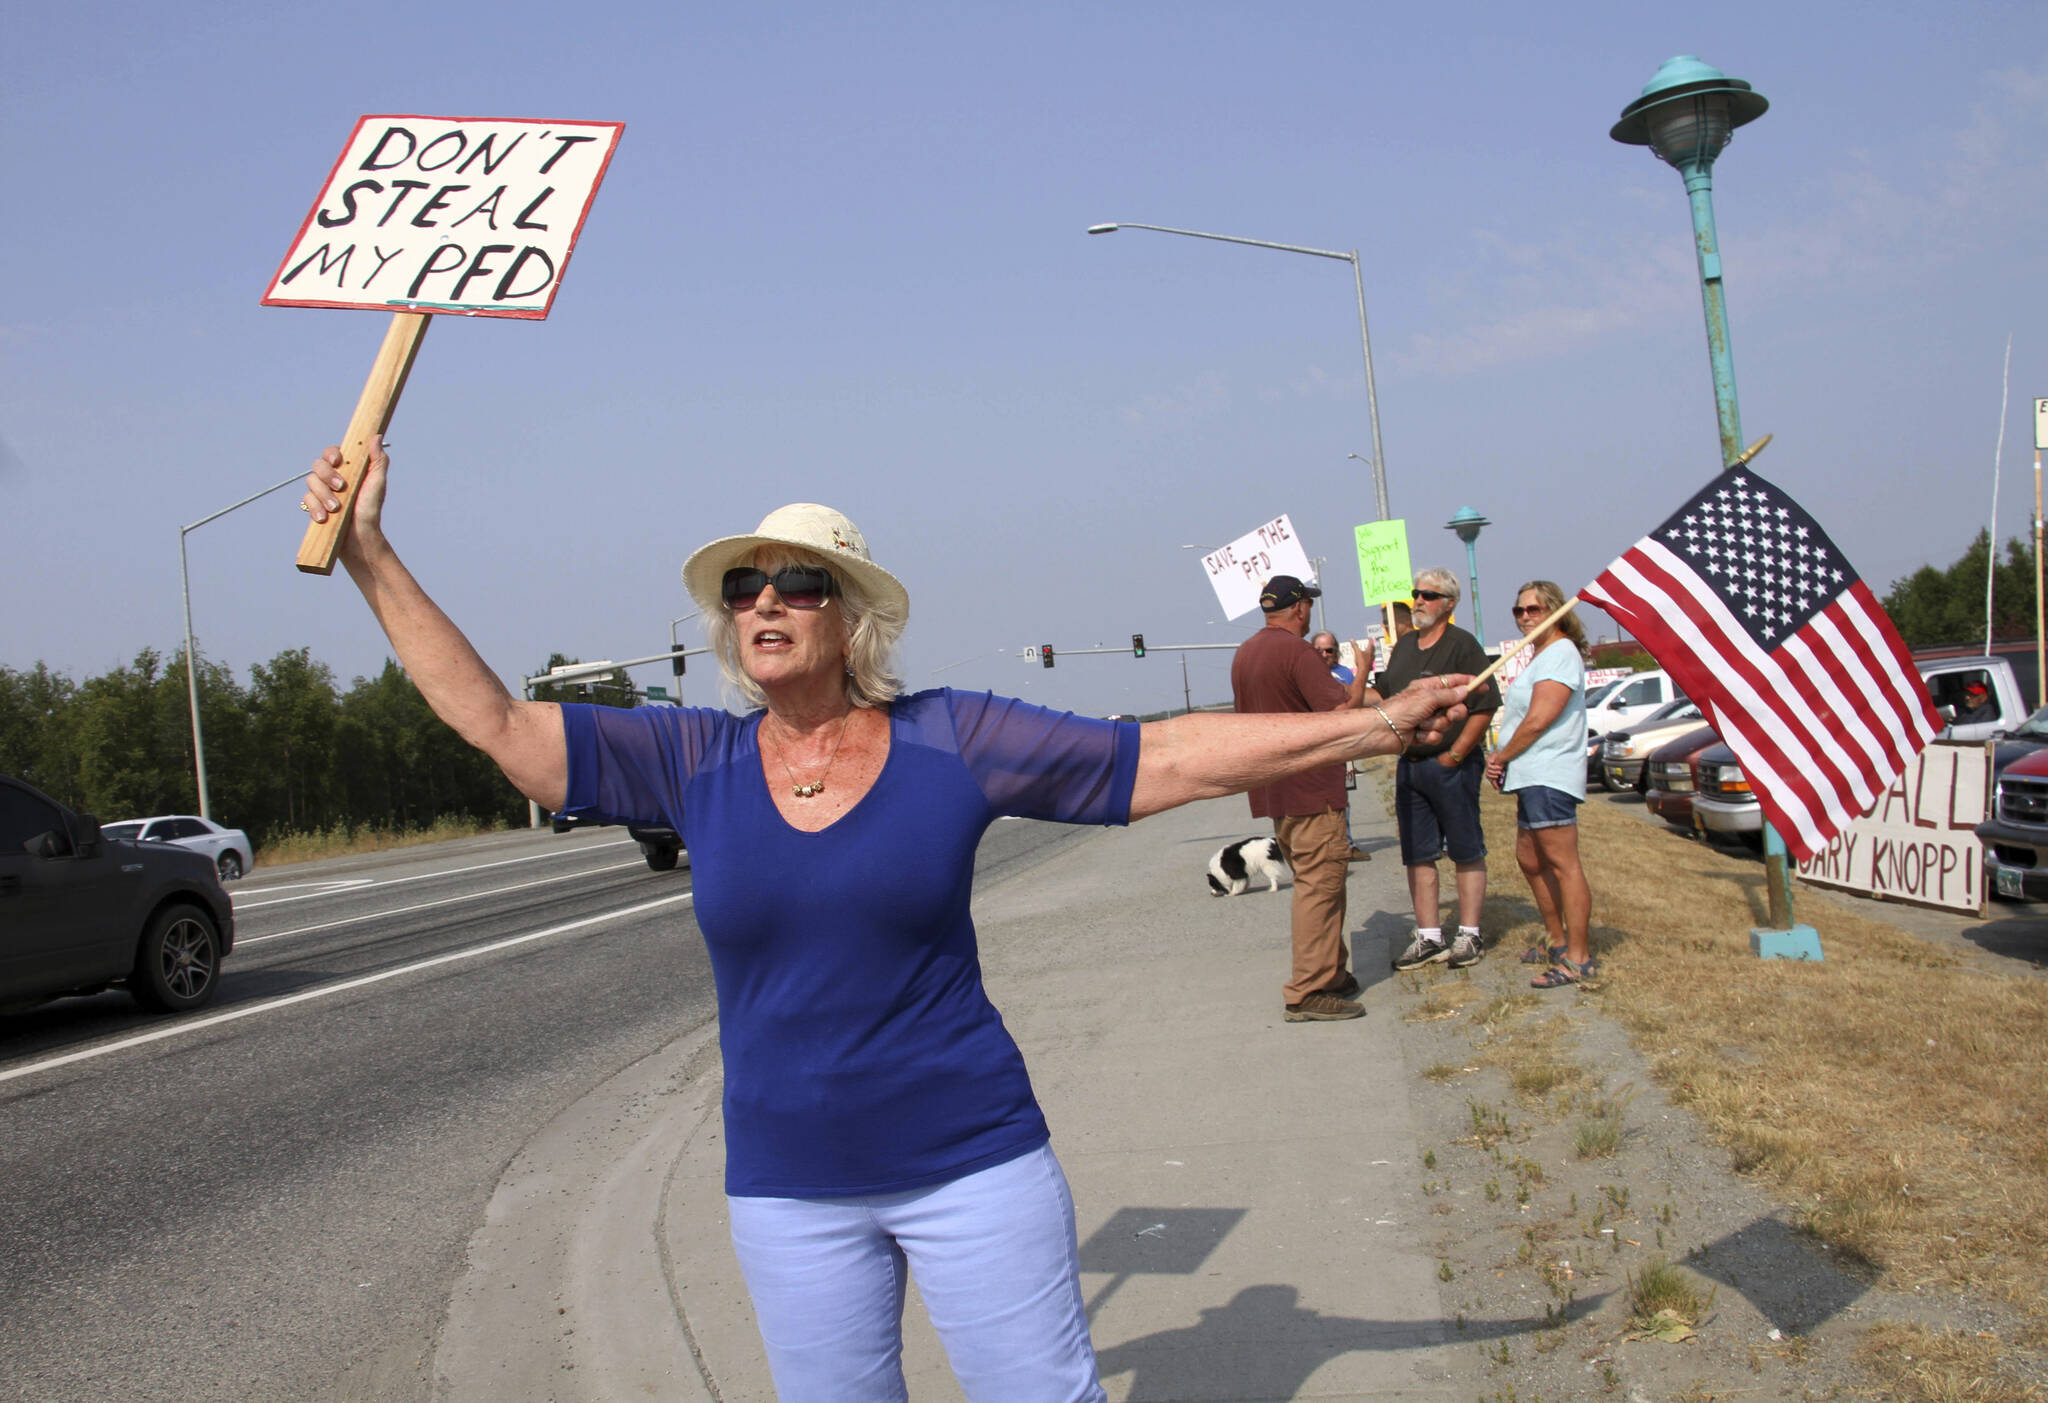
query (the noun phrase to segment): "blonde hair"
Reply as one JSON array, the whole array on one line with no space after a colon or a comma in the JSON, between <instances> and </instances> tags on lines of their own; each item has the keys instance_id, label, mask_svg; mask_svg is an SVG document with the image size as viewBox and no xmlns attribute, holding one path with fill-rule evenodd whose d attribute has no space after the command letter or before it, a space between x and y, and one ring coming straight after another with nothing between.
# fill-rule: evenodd
<instances>
[{"instance_id":1,"label":"blonde hair","mask_svg":"<svg viewBox=\"0 0 2048 1403\"><path fill-rule=\"evenodd\" d=\"M1536 595L1546 616L1553 613L1563 605L1566 598L1560 586L1549 580L1532 580L1521 585L1516 592L1514 598L1518 604L1522 595L1532 593ZM1583 623L1573 610L1560 618L1551 626L1573 643L1583 657L1588 655L1588 643Z\"/></svg>"},{"instance_id":2,"label":"blonde hair","mask_svg":"<svg viewBox=\"0 0 2048 1403\"><path fill-rule=\"evenodd\" d=\"M832 574L833 600L837 603L847 642L847 695L856 707L873 707L887 704L904 690L896 665L895 650L907 623L907 614L869 592L850 572L835 567L834 562L823 555L796 547L774 545L757 548L750 563L771 574L788 564L820 566ZM764 709L767 704L766 694L744 670L739 660L738 635L732 613L721 604L703 613L707 642L718 662L726 687L751 709Z\"/></svg>"}]
</instances>

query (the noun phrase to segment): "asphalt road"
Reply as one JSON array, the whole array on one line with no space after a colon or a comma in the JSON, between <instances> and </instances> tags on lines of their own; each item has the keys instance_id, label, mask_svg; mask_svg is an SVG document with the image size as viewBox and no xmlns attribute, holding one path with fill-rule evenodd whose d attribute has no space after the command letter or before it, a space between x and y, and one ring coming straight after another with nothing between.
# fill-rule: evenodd
<instances>
[{"instance_id":1,"label":"asphalt road","mask_svg":"<svg viewBox=\"0 0 2048 1403\"><path fill-rule=\"evenodd\" d=\"M0 1397L38 1400L425 1398L435 1340L470 1237L504 1168L541 1126L624 1067L707 1024L715 1014L708 968L691 910L687 869L653 874L617 829L561 835L525 832L255 873L235 887L238 939L213 1006L178 1019L144 1017L123 993L57 1003L0 1021ZM1090 831L1006 821L991 828L978 860L978 888L1017 878Z\"/></svg>"}]
</instances>

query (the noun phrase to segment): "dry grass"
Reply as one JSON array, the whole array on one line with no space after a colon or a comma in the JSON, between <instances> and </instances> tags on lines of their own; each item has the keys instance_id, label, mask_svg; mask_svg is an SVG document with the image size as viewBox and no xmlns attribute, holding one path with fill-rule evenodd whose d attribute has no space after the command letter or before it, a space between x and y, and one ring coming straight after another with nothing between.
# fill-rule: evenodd
<instances>
[{"instance_id":1,"label":"dry grass","mask_svg":"<svg viewBox=\"0 0 2048 1403\"><path fill-rule=\"evenodd\" d=\"M424 828L396 829L360 827L353 830L341 827L305 832L288 831L269 839L255 855L254 867L285 865L481 835L502 830L502 823L480 823L465 817L444 817Z\"/></svg>"},{"instance_id":2,"label":"dry grass","mask_svg":"<svg viewBox=\"0 0 2048 1403\"><path fill-rule=\"evenodd\" d=\"M2043 1398L2042 1391L2018 1378L2006 1367L2007 1343L1994 1337L1931 1331L1911 1325L1878 1325L1867 1331L1857 1359L1881 1385L1881 1397L1901 1403L2034 1403Z\"/></svg>"},{"instance_id":3,"label":"dry grass","mask_svg":"<svg viewBox=\"0 0 2048 1403\"><path fill-rule=\"evenodd\" d=\"M1776 1182L1817 1236L1885 1271L1893 1286L1968 1290L2008 1301L2048 1321L2048 1078L2038 1074L2039 1050L2048 1044L2048 982L1984 973L1921 941L1794 887L1801 917L1822 931L1824 963L1756 959L1747 932L1765 919L1762 867L1755 860L1716 852L1602 803L1581 809L1581 847L1594 893L1594 942L1607 978L1599 1006L1624 1022L1678 1102L1691 1106L1732 1150L1740 1168ZM1484 807L1491 857L1487 933L1500 948L1513 950L1541 936L1513 851L1513 801L1489 792Z\"/></svg>"},{"instance_id":4,"label":"dry grass","mask_svg":"<svg viewBox=\"0 0 2048 1403\"><path fill-rule=\"evenodd\" d=\"M1483 991L1466 979L1440 984L1409 1007L1403 1014L1404 1021L1415 1022L1438 1021L1458 1016L1466 1005L1485 996Z\"/></svg>"}]
</instances>

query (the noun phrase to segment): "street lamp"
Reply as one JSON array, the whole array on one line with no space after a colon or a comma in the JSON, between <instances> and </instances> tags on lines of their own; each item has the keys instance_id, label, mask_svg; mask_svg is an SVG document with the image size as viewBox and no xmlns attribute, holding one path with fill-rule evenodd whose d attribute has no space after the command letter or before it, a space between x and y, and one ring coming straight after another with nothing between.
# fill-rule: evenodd
<instances>
[{"instance_id":1,"label":"street lamp","mask_svg":"<svg viewBox=\"0 0 2048 1403\"><path fill-rule=\"evenodd\" d=\"M305 474L301 472L181 528L179 534L179 545L186 642L185 656L199 808L201 817L211 819L209 790L203 748L202 728L197 685L197 663L194 644L186 537L192 531L277 490L304 480Z\"/></svg>"},{"instance_id":2,"label":"street lamp","mask_svg":"<svg viewBox=\"0 0 2048 1403\"><path fill-rule=\"evenodd\" d=\"M1733 130L1765 114L1769 102L1745 81L1733 79L1695 56L1681 55L1666 61L1611 128L1610 137L1620 143L1646 146L1682 174L1690 201L1724 467L1733 466L1745 456L1711 193L1713 163L1731 139ZM1818 935L1811 926L1794 925L1787 849L1775 826L1766 821L1763 832L1770 928L1751 931L1753 951L1764 956L1821 957Z\"/></svg>"},{"instance_id":3,"label":"street lamp","mask_svg":"<svg viewBox=\"0 0 2048 1403\"><path fill-rule=\"evenodd\" d=\"M1473 608L1471 616L1472 630L1484 643L1483 624L1476 560L1476 541L1482 529L1492 523L1475 509L1465 506L1459 508L1450 521L1446 523L1446 529L1453 531L1465 544L1468 556L1468 573L1471 585Z\"/></svg>"},{"instance_id":4,"label":"street lamp","mask_svg":"<svg viewBox=\"0 0 2048 1403\"><path fill-rule=\"evenodd\" d=\"M1121 229L1139 229L1290 252L1350 262L1353 270L1374 454L1369 463L1373 473L1377 519L1386 520L1390 515L1384 472L1379 420L1360 259L1358 251L1342 252L1241 237L1139 223L1104 223L1090 226L1087 232L1092 235L1115 233Z\"/></svg>"},{"instance_id":5,"label":"street lamp","mask_svg":"<svg viewBox=\"0 0 2048 1403\"><path fill-rule=\"evenodd\" d=\"M1734 129L1756 119L1768 109L1768 101L1746 82L1734 79L1689 54L1667 60L1611 129L1611 138L1624 144L1645 145L1682 174L1690 200L1724 466L1733 465L1743 446L1711 192L1713 163L1730 140Z\"/></svg>"}]
</instances>

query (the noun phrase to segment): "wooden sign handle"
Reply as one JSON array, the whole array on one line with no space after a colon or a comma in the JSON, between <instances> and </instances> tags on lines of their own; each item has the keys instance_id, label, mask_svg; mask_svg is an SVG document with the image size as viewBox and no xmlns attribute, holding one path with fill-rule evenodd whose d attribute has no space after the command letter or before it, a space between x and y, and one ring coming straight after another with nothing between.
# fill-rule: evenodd
<instances>
[{"instance_id":1,"label":"wooden sign handle","mask_svg":"<svg viewBox=\"0 0 2048 1403\"><path fill-rule=\"evenodd\" d=\"M394 315L341 445L343 460L340 470L346 484L337 494L341 505L322 522L309 522L295 563L301 572L329 576L349 522L354 498L368 464L368 440L387 429L430 321L429 313L401 311Z\"/></svg>"}]
</instances>

